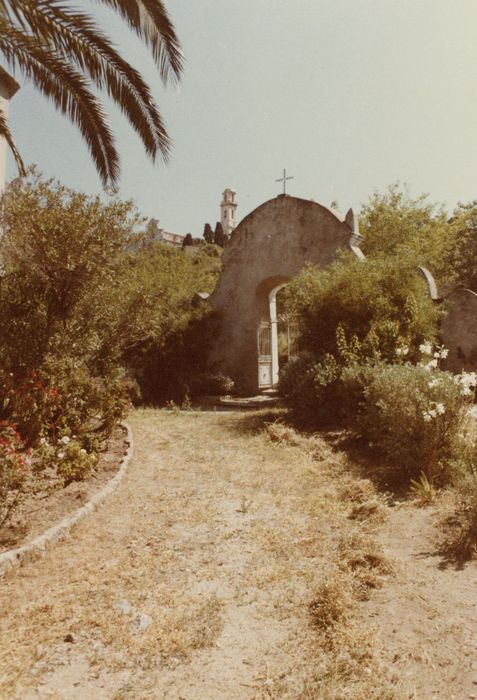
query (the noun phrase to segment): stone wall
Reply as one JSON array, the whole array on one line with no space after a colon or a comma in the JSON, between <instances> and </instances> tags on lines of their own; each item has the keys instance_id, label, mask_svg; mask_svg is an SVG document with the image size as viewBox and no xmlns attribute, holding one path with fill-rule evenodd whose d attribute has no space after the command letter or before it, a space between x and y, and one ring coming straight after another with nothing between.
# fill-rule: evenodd
<instances>
[{"instance_id":1,"label":"stone wall","mask_svg":"<svg viewBox=\"0 0 477 700\"><path fill-rule=\"evenodd\" d=\"M467 289L456 289L445 296L441 303L443 303L446 313L441 325L440 335L443 345L449 349L449 354L442 368L458 373L464 370L477 370L477 293Z\"/></svg>"},{"instance_id":2,"label":"stone wall","mask_svg":"<svg viewBox=\"0 0 477 700\"><path fill-rule=\"evenodd\" d=\"M281 195L264 203L243 219L234 232L223 254L223 271L210 300L212 307L219 312L222 319L221 330L211 356L211 361L214 368L231 377L239 388L248 392L257 392L258 386L257 331L260 321L268 318L268 295L272 289L296 276L308 262L325 267L334 260L339 249L350 246L351 229L347 223L341 221L329 210L314 202L285 195Z\"/></svg>"}]
</instances>

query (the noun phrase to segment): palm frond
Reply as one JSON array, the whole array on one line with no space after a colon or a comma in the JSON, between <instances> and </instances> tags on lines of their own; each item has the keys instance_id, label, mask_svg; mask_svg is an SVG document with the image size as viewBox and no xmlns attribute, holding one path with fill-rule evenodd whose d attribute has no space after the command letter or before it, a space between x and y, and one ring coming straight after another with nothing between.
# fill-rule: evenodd
<instances>
[{"instance_id":1,"label":"palm frond","mask_svg":"<svg viewBox=\"0 0 477 700\"><path fill-rule=\"evenodd\" d=\"M119 161L112 134L100 104L91 91L90 86L83 76L60 56L42 47L28 35L13 27L0 17L0 50L12 68L18 66L25 76L34 83L45 96L50 99L61 112L68 115L72 122L78 126L89 149L99 174L104 184L116 183L119 175Z\"/></svg>"},{"instance_id":2,"label":"palm frond","mask_svg":"<svg viewBox=\"0 0 477 700\"><path fill-rule=\"evenodd\" d=\"M170 141L160 114L149 88L140 75L120 54L90 15L72 7L74 0L0 0L0 50L11 68L17 68L80 129L104 184L116 184L119 172L118 157L111 131L99 100L95 97L93 89L104 90L119 107L141 139L148 155L155 160L159 152L166 161L170 148ZM162 0L94 0L116 12L150 49L163 81L178 80L182 71L183 55L172 23Z\"/></svg>"},{"instance_id":3,"label":"palm frond","mask_svg":"<svg viewBox=\"0 0 477 700\"><path fill-rule=\"evenodd\" d=\"M18 151L8 125L8 121L5 114L0 110L0 135L4 137L14 157L20 176L26 176L26 170L22 159Z\"/></svg>"},{"instance_id":4,"label":"palm frond","mask_svg":"<svg viewBox=\"0 0 477 700\"><path fill-rule=\"evenodd\" d=\"M119 55L110 42L88 15L66 9L56 2L41 0L16 0L22 11L22 16L31 33L41 38L44 43L68 60L73 60L79 69L88 75L99 89L105 89L123 112L142 140L147 152L154 160L159 149L164 159L169 155L170 143L165 127L149 89L138 72Z\"/></svg>"},{"instance_id":5,"label":"palm frond","mask_svg":"<svg viewBox=\"0 0 477 700\"><path fill-rule=\"evenodd\" d=\"M171 72L175 80L179 80L182 72L184 59L174 27L162 0L96 0L96 2L109 6L119 13L128 24L151 50L155 61L160 70L162 79L167 82Z\"/></svg>"}]
</instances>

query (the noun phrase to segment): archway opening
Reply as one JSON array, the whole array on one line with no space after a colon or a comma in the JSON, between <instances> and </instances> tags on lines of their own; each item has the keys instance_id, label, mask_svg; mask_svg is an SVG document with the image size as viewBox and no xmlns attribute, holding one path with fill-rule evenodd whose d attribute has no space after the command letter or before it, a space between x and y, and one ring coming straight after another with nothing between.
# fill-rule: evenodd
<instances>
[{"instance_id":1,"label":"archway opening","mask_svg":"<svg viewBox=\"0 0 477 700\"><path fill-rule=\"evenodd\" d=\"M272 389L278 385L280 370L297 352L296 333L286 313L284 305L284 295L282 291L286 286L288 279L284 279L278 283L278 279L269 280L266 288L261 290L266 292L263 298L263 313L259 324L257 337L258 353L258 384L260 390Z\"/></svg>"}]
</instances>

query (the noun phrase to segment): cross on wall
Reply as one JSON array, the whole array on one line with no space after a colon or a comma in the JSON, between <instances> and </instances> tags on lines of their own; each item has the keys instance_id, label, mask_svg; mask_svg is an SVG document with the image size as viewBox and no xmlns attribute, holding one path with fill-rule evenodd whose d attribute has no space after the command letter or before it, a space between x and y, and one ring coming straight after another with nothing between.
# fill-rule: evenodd
<instances>
[{"instance_id":1,"label":"cross on wall","mask_svg":"<svg viewBox=\"0 0 477 700\"><path fill-rule=\"evenodd\" d=\"M283 193L285 196L286 192L286 181L292 179L294 179L294 176L286 176L286 169L283 169L283 174L282 178L277 179L276 182L283 182Z\"/></svg>"}]
</instances>

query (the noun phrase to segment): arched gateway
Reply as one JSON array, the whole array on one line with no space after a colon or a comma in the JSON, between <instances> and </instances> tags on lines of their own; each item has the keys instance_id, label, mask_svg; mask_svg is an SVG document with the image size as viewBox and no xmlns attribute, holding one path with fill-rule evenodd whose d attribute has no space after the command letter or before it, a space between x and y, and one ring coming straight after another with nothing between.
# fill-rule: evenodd
<instances>
[{"instance_id":1,"label":"arched gateway","mask_svg":"<svg viewBox=\"0 0 477 700\"><path fill-rule=\"evenodd\" d=\"M280 196L261 205L244 218L234 231L223 253L223 270L209 302L221 317L220 330L212 352L211 361L215 368L233 379L238 387L248 392L274 387L278 381L280 342L284 340L286 346L281 352L286 356L293 353L293 329L283 325L277 312L277 295L290 279L298 274L307 262L325 267L334 260L339 249L350 247L357 256L365 259L359 248L359 236L352 209L348 213L344 222L340 221L330 210L314 202L285 195Z\"/></svg>"}]
</instances>

